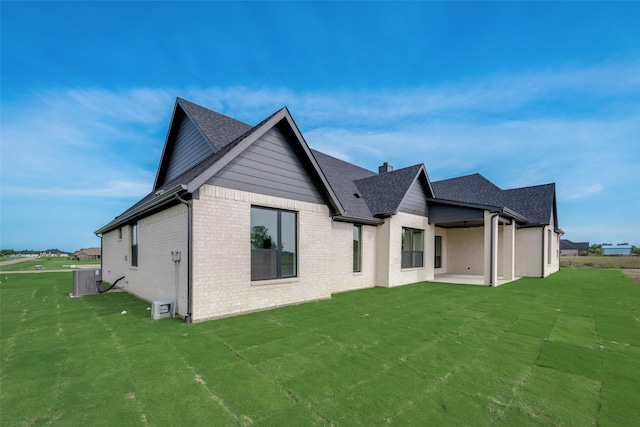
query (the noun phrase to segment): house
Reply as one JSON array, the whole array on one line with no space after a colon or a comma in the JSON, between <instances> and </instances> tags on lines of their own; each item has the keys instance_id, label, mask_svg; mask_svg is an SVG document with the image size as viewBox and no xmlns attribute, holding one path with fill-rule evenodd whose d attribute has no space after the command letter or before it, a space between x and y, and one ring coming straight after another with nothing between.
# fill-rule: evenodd
<instances>
[{"instance_id":1,"label":"house","mask_svg":"<svg viewBox=\"0 0 640 427\"><path fill-rule=\"evenodd\" d=\"M24 251L20 251L18 254L19 257L25 257L36 258L38 257L40 253L36 251L30 250L22 250Z\"/></svg>"},{"instance_id":2,"label":"house","mask_svg":"<svg viewBox=\"0 0 640 427\"><path fill-rule=\"evenodd\" d=\"M460 280L494 287L523 276L545 277L559 270L559 237L555 185L550 184L504 190L477 174L432 183L423 163L395 170L386 162L376 173L309 148L286 106L253 127L180 98L177 98L151 193L95 232L102 238L102 272L104 281L113 282L118 279L125 290L147 301L175 301L175 313L189 323L292 304L331 298L332 293L372 287L391 287L428 280L451 281Z\"/></svg>"},{"instance_id":3,"label":"house","mask_svg":"<svg viewBox=\"0 0 640 427\"><path fill-rule=\"evenodd\" d=\"M68 256L68 253L60 250L58 249L48 249L39 254L40 257L64 257Z\"/></svg>"},{"instance_id":4,"label":"house","mask_svg":"<svg viewBox=\"0 0 640 427\"><path fill-rule=\"evenodd\" d=\"M565 239L560 239L560 256L589 256L589 242L573 242L569 240Z\"/></svg>"},{"instance_id":5,"label":"house","mask_svg":"<svg viewBox=\"0 0 640 427\"><path fill-rule=\"evenodd\" d=\"M74 253L74 260L101 260L101 248L82 248Z\"/></svg>"},{"instance_id":6,"label":"house","mask_svg":"<svg viewBox=\"0 0 640 427\"><path fill-rule=\"evenodd\" d=\"M602 256L633 256L633 245L602 245Z\"/></svg>"}]
</instances>

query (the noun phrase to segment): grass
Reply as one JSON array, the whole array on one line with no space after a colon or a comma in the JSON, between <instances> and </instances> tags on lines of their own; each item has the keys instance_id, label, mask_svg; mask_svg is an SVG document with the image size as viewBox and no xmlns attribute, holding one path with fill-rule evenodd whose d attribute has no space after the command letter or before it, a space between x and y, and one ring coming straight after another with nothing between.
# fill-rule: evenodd
<instances>
[{"instance_id":1,"label":"grass","mask_svg":"<svg viewBox=\"0 0 640 427\"><path fill-rule=\"evenodd\" d=\"M121 292L70 299L72 285L71 273L11 275L0 284L1 317L0 330L0 425L126 425L157 426L182 425L247 426L505 425L604 426L637 425L640 413L640 285L616 270L570 269L543 279L523 279L498 288L422 283L390 289L370 289L334 295L333 299L192 325L169 319L151 321L147 303Z\"/></svg>"},{"instance_id":2,"label":"grass","mask_svg":"<svg viewBox=\"0 0 640 427\"><path fill-rule=\"evenodd\" d=\"M96 265L100 264L100 260L92 260L78 261L73 259L73 257L45 257L43 258L24 258L24 261L18 263L0 266L0 272L27 271L34 271L36 265L41 265L44 270L59 270L70 269L72 265L80 266L85 265Z\"/></svg>"},{"instance_id":3,"label":"grass","mask_svg":"<svg viewBox=\"0 0 640 427\"><path fill-rule=\"evenodd\" d=\"M563 268L587 268L610 269L640 269L640 257L627 257L595 256L582 257L572 256L564 256L560 258L560 266Z\"/></svg>"}]
</instances>

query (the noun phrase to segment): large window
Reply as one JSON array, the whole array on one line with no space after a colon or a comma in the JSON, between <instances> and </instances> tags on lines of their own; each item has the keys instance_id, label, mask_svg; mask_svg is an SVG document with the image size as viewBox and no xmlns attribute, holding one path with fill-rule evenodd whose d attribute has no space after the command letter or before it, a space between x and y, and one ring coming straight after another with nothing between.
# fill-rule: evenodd
<instances>
[{"instance_id":1,"label":"large window","mask_svg":"<svg viewBox=\"0 0 640 427\"><path fill-rule=\"evenodd\" d=\"M353 272L361 272L362 262L362 225L354 225L353 228Z\"/></svg>"},{"instance_id":2,"label":"large window","mask_svg":"<svg viewBox=\"0 0 640 427\"><path fill-rule=\"evenodd\" d=\"M419 229L403 228L402 231L402 251L401 268L415 268L424 266L423 258L424 250L424 231Z\"/></svg>"},{"instance_id":3,"label":"large window","mask_svg":"<svg viewBox=\"0 0 640 427\"><path fill-rule=\"evenodd\" d=\"M297 275L297 239L296 235L297 225L297 216L295 212L257 207L251 207L251 280L255 281L288 277L293 277Z\"/></svg>"},{"instance_id":4,"label":"large window","mask_svg":"<svg viewBox=\"0 0 640 427\"><path fill-rule=\"evenodd\" d=\"M434 268L441 268L442 266L442 236L435 236L435 248L434 254L435 252L434 263Z\"/></svg>"},{"instance_id":5,"label":"large window","mask_svg":"<svg viewBox=\"0 0 640 427\"><path fill-rule=\"evenodd\" d=\"M131 224L131 266L136 267L138 266L138 228L137 223Z\"/></svg>"}]
</instances>

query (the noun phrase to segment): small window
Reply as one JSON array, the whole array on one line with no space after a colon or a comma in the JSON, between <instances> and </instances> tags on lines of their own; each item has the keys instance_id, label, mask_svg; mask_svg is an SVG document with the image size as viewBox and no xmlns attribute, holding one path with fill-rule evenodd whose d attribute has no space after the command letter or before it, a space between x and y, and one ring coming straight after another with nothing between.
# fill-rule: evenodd
<instances>
[{"instance_id":1,"label":"small window","mask_svg":"<svg viewBox=\"0 0 640 427\"><path fill-rule=\"evenodd\" d=\"M120 228L122 227L118 228L118 241L121 241L122 239L122 228Z\"/></svg>"},{"instance_id":2,"label":"small window","mask_svg":"<svg viewBox=\"0 0 640 427\"><path fill-rule=\"evenodd\" d=\"M297 273L297 216L296 212L257 207L251 207L251 280L255 281L289 277L295 277Z\"/></svg>"},{"instance_id":3,"label":"small window","mask_svg":"<svg viewBox=\"0 0 640 427\"><path fill-rule=\"evenodd\" d=\"M137 233L138 228L137 223L131 224L131 266L136 267L138 266L138 231Z\"/></svg>"},{"instance_id":4,"label":"small window","mask_svg":"<svg viewBox=\"0 0 640 427\"><path fill-rule=\"evenodd\" d=\"M401 268L418 268L424 266L423 256L424 254L424 232L423 230L408 228L402 228L402 249Z\"/></svg>"},{"instance_id":5,"label":"small window","mask_svg":"<svg viewBox=\"0 0 640 427\"><path fill-rule=\"evenodd\" d=\"M362 225L354 225L353 228L353 272L361 272L362 256Z\"/></svg>"},{"instance_id":6,"label":"small window","mask_svg":"<svg viewBox=\"0 0 640 427\"><path fill-rule=\"evenodd\" d=\"M442 236L435 236L435 247L434 254L435 252L434 264L434 268L441 268L442 266Z\"/></svg>"}]
</instances>

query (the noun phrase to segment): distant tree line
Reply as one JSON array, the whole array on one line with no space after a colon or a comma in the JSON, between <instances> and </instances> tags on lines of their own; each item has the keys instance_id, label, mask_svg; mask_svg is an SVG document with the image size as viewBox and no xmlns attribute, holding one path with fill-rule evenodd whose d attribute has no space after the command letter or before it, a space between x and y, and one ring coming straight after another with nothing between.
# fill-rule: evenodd
<instances>
[{"instance_id":1,"label":"distant tree line","mask_svg":"<svg viewBox=\"0 0 640 427\"><path fill-rule=\"evenodd\" d=\"M35 253L39 254L48 251L40 250L31 250L17 251L13 249L1 249L0 252L0 256L5 256L16 255L20 253L21 252L28 252Z\"/></svg>"}]
</instances>

